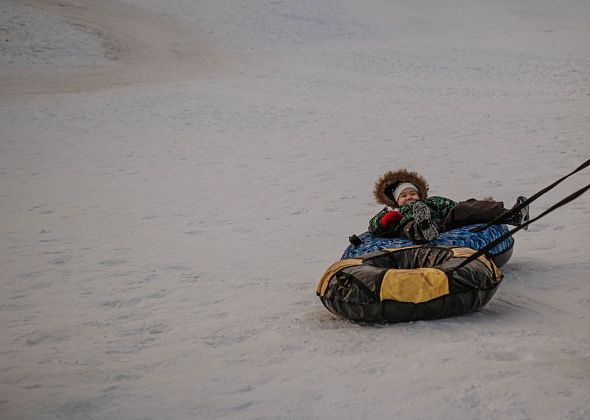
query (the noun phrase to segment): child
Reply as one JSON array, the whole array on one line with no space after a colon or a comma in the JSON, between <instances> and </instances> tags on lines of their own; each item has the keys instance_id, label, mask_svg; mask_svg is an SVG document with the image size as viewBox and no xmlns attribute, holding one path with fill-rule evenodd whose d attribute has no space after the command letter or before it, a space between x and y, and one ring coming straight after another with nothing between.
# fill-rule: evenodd
<instances>
[{"instance_id":1,"label":"child","mask_svg":"<svg viewBox=\"0 0 590 420\"><path fill-rule=\"evenodd\" d=\"M374 195L377 201L387 206L369 221L369 231L377 236L386 237L399 237L403 235L418 243L428 242L434 240L440 232L471 224L488 222L507 212L502 203L490 200L478 200L472 199L458 203L450 199L438 196L428 197L428 183L422 176L415 172L411 172L405 169L387 172L377 181L374 191ZM504 223L519 225L527 211L517 213ZM517 204L525 200L523 196L518 198Z\"/></svg>"}]
</instances>

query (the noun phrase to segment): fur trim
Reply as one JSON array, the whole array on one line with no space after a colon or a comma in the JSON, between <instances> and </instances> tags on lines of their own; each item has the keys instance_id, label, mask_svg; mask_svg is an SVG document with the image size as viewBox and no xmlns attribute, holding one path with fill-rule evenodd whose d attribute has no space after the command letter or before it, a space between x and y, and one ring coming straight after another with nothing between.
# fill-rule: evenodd
<instances>
[{"instance_id":1,"label":"fur trim","mask_svg":"<svg viewBox=\"0 0 590 420\"><path fill-rule=\"evenodd\" d=\"M420 175L416 172L412 172L405 169L403 169L396 171L389 171L379 178L375 185L373 193L375 198L378 203L393 207L397 207L397 202L386 195L385 191L392 186L394 186L401 182L408 182L414 184L419 190L419 195L422 200L428 197L428 191L429 187L427 181Z\"/></svg>"}]
</instances>

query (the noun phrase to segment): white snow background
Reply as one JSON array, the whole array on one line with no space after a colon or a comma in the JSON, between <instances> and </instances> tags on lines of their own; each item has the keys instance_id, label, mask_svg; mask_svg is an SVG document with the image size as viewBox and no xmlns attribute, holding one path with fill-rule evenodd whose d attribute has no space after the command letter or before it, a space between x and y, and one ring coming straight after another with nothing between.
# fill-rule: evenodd
<instances>
[{"instance_id":1,"label":"white snow background","mask_svg":"<svg viewBox=\"0 0 590 420\"><path fill-rule=\"evenodd\" d=\"M421 172L431 183L431 193L459 200L490 195L510 206L519 194L530 196L590 157L590 3L584 0L446 1L362 0L140 0L0 0L0 419L485 419L590 419L590 199L586 195L516 235L515 250L498 293L482 312L444 320L375 326L355 324L331 315L315 295L315 287L324 270L341 256L350 234L365 231L369 218L380 209L371 196L374 182L385 171L405 167ZM531 205L533 217L589 181L587 169Z\"/></svg>"}]
</instances>

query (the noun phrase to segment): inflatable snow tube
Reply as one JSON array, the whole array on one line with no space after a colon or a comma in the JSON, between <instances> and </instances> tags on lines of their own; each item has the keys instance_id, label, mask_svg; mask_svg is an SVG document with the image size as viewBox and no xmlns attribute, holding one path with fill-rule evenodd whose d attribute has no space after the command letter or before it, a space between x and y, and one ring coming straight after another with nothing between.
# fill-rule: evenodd
<instances>
[{"instance_id":1,"label":"inflatable snow tube","mask_svg":"<svg viewBox=\"0 0 590 420\"><path fill-rule=\"evenodd\" d=\"M501 282L503 276L491 258L483 255L457 270L457 266L476 251L469 248L426 245L392 249L384 249L364 258L355 258L340 260L328 268L318 284L316 292L324 305L329 311L353 321L388 323L435 319L464 314L481 309L493 296Z\"/></svg>"},{"instance_id":2,"label":"inflatable snow tube","mask_svg":"<svg viewBox=\"0 0 590 420\"><path fill-rule=\"evenodd\" d=\"M509 231L508 226L504 225L493 225L479 232L471 232L472 228L486 226L482 224L475 224L451 230L440 234L431 244L435 245L465 247L480 250L501 236ZM405 247L415 245L412 241L406 238L386 238L374 236L370 232L366 232L358 236L362 243L358 246L350 245L344 252L341 259L357 258L384 249ZM499 267L503 266L510 258L512 254L514 241L510 236L487 253L494 259L495 264Z\"/></svg>"}]
</instances>

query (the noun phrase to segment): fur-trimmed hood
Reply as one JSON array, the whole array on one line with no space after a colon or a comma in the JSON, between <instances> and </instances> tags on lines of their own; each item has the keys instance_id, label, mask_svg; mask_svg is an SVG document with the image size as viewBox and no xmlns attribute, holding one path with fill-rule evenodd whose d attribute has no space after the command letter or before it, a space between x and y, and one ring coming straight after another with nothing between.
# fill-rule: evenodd
<instances>
[{"instance_id":1,"label":"fur-trimmed hood","mask_svg":"<svg viewBox=\"0 0 590 420\"><path fill-rule=\"evenodd\" d=\"M419 195L422 200L428 197L428 191L429 187L427 181L420 175L416 172L409 171L405 169L401 169L396 171L389 171L379 178L375 185L374 191L374 195L378 203L393 207L397 207L397 204L394 199L387 195L387 191L401 182L408 182L414 184L418 189Z\"/></svg>"}]
</instances>

